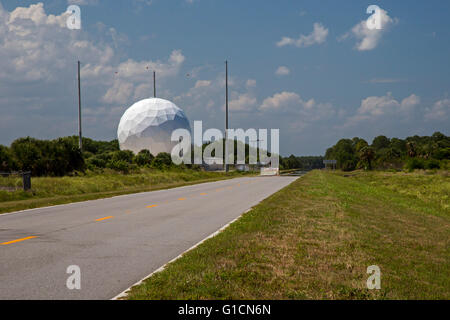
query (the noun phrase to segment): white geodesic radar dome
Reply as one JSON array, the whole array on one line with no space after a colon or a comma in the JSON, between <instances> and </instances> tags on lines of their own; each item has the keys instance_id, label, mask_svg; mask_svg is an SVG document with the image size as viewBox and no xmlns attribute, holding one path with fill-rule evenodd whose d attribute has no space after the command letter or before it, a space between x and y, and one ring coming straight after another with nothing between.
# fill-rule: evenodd
<instances>
[{"instance_id":1,"label":"white geodesic radar dome","mask_svg":"<svg viewBox=\"0 0 450 320\"><path fill-rule=\"evenodd\" d=\"M179 142L171 142L171 136L173 131L180 128L190 130L189 122L183 111L170 101L158 98L149 98L137 102L125 111L120 121L118 128L118 139L121 150L131 150L136 154L143 149L147 149L155 156L161 152L171 153L172 149Z\"/></svg>"}]
</instances>

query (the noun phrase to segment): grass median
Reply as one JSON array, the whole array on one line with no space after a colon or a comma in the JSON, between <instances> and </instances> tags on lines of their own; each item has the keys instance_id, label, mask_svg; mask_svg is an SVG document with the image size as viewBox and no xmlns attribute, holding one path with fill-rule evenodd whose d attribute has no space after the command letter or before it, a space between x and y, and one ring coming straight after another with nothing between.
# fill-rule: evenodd
<instances>
[{"instance_id":1,"label":"grass median","mask_svg":"<svg viewBox=\"0 0 450 320\"><path fill-rule=\"evenodd\" d=\"M427 174L419 173L355 172L347 174L339 172L312 171L262 202L218 235L205 242L131 290L127 299L450 299L450 214L449 199L450 181L448 173ZM381 290L367 290L366 282L369 276L366 272L369 265L377 265L381 270Z\"/></svg>"},{"instance_id":2,"label":"grass median","mask_svg":"<svg viewBox=\"0 0 450 320\"><path fill-rule=\"evenodd\" d=\"M243 176L245 173L233 172L226 173L220 172L212 172L184 169L157 170L147 168L131 174L121 174L112 170L107 170L103 173L91 173L79 176L53 177L38 177L32 178L32 191L21 191L21 177L0 177L0 214L2 213L34 208L109 197L126 194L164 189Z\"/></svg>"}]
</instances>

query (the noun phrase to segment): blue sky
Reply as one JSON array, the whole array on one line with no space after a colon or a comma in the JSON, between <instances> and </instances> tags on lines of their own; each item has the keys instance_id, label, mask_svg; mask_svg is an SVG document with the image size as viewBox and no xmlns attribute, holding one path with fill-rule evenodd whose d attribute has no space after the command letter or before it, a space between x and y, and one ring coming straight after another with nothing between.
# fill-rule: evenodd
<instances>
[{"instance_id":1,"label":"blue sky","mask_svg":"<svg viewBox=\"0 0 450 320\"><path fill-rule=\"evenodd\" d=\"M16 138L28 135L46 139L77 133L76 60L82 60L84 135L98 139L114 139L121 114L135 102L152 94L151 69L157 69L158 96L173 101L184 110L191 121L203 120L205 128L212 127L223 128L224 79L224 60L228 58L231 78L230 93L230 124L236 128L280 128L280 154L320 155L340 138L359 136L370 141L380 133L389 136L428 135L439 130L447 135L450 122L450 18L450 1L295 1L133 0L129 1L79 0L25 1L0 0L0 144L9 144ZM365 31L366 8L374 3L382 9L383 30ZM70 3L79 4L82 15L82 30L69 30L65 25L65 10Z\"/></svg>"}]
</instances>

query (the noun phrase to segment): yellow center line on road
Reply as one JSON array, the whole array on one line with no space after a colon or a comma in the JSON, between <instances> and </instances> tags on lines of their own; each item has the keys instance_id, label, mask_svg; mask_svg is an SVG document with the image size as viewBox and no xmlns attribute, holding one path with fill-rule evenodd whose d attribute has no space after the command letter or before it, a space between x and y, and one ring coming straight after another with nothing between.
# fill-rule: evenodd
<instances>
[{"instance_id":1,"label":"yellow center line on road","mask_svg":"<svg viewBox=\"0 0 450 320\"><path fill-rule=\"evenodd\" d=\"M181 201L186 200L186 198L179 198L177 199Z\"/></svg>"},{"instance_id":2,"label":"yellow center line on road","mask_svg":"<svg viewBox=\"0 0 450 320\"><path fill-rule=\"evenodd\" d=\"M147 206L147 208L151 208L156 207L159 205L154 204L152 205Z\"/></svg>"},{"instance_id":3,"label":"yellow center line on road","mask_svg":"<svg viewBox=\"0 0 450 320\"><path fill-rule=\"evenodd\" d=\"M31 239L36 238L36 236L31 236L27 237L19 239L14 240L7 242L1 243L0 245L7 245L23 241Z\"/></svg>"},{"instance_id":4,"label":"yellow center line on road","mask_svg":"<svg viewBox=\"0 0 450 320\"><path fill-rule=\"evenodd\" d=\"M207 195L207 193L200 193L200 195Z\"/></svg>"},{"instance_id":5,"label":"yellow center line on road","mask_svg":"<svg viewBox=\"0 0 450 320\"><path fill-rule=\"evenodd\" d=\"M109 219L114 218L113 216L108 216L106 217L97 219L94 221L101 221Z\"/></svg>"}]
</instances>

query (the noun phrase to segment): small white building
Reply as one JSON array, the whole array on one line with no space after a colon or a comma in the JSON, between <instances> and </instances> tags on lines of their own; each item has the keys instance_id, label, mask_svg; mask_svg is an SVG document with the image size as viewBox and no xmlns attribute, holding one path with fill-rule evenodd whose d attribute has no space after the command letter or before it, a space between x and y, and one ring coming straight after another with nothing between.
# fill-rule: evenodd
<instances>
[{"instance_id":1,"label":"small white building","mask_svg":"<svg viewBox=\"0 0 450 320\"><path fill-rule=\"evenodd\" d=\"M212 157L204 157L203 162L203 167L208 171L218 171L223 170L223 160L222 158Z\"/></svg>"},{"instance_id":2,"label":"small white building","mask_svg":"<svg viewBox=\"0 0 450 320\"><path fill-rule=\"evenodd\" d=\"M246 172L248 172L250 170L249 165L245 164L237 164L235 167L237 171Z\"/></svg>"}]
</instances>

